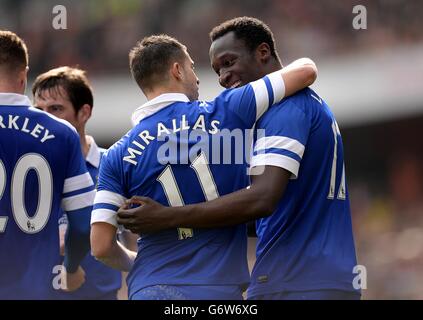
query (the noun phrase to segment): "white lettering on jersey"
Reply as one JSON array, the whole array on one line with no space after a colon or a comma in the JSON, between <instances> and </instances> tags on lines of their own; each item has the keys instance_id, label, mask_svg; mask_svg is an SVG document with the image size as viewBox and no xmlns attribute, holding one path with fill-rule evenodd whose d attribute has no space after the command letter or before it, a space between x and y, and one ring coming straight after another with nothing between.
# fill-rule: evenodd
<instances>
[{"instance_id":1,"label":"white lettering on jersey","mask_svg":"<svg viewBox=\"0 0 423 320\"><path fill-rule=\"evenodd\" d=\"M174 133L190 130L191 126L187 120L186 115L182 115L180 119L171 119L172 128L167 128L165 124L161 122L157 122L157 132L156 136L152 136L148 130L145 130L138 134L136 138L138 140L133 140L130 147L127 148L127 152L122 160L128 162L133 165L137 165L138 162L137 157L142 155L147 146L153 141L165 133L168 135ZM219 130L220 120L212 120L210 123L210 128L208 131L206 125L204 115L199 115L199 116L194 123L192 130L200 130L204 132L208 132L210 134L215 134L219 133L220 129ZM141 142L138 138L141 138Z\"/></svg>"},{"instance_id":2,"label":"white lettering on jersey","mask_svg":"<svg viewBox=\"0 0 423 320\"><path fill-rule=\"evenodd\" d=\"M25 117L23 120L20 116L9 115L4 117L0 115L0 129L4 129L15 130L20 131L24 133L29 134L36 139L37 139L42 143L55 138L54 134L50 134L50 131L39 123L32 123L29 118Z\"/></svg>"}]
</instances>

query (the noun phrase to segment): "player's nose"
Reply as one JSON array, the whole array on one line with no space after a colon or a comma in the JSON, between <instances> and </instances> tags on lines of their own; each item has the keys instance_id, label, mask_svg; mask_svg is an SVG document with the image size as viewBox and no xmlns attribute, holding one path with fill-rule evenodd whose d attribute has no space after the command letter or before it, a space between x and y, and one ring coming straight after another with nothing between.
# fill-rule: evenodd
<instances>
[{"instance_id":1,"label":"player's nose","mask_svg":"<svg viewBox=\"0 0 423 320\"><path fill-rule=\"evenodd\" d=\"M229 72L222 72L219 77L219 84L224 87L227 88L229 87L230 80L231 76L231 73Z\"/></svg>"}]
</instances>

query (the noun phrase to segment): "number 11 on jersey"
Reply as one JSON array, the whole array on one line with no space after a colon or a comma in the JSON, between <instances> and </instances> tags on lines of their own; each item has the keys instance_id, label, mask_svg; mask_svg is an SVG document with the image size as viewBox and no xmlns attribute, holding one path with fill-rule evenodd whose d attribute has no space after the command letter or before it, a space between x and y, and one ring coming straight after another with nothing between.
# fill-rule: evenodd
<instances>
[{"instance_id":1,"label":"number 11 on jersey","mask_svg":"<svg viewBox=\"0 0 423 320\"><path fill-rule=\"evenodd\" d=\"M327 198L331 200L335 198L335 185L336 181L337 163L338 141L338 136L340 136L340 130L335 120L332 124L332 129L334 136L334 151L332 164L331 173L329 192ZM346 200L346 193L345 170L345 165L346 164L342 163L342 171L341 182L339 186L339 190L337 195L337 199L342 200Z\"/></svg>"},{"instance_id":2,"label":"number 11 on jersey","mask_svg":"<svg viewBox=\"0 0 423 320\"><path fill-rule=\"evenodd\" d=\"M190 167L195 171L204 194L207 201L210 201L219 197L218 191L213 177L209 167L207 159L204 153L201 153L192 163ZM171 167L169 164L159 176L157 179L161 184L162 186L170 206L183 206L184 202L180 191ZM182 240L193 237L193 229L189 228L178 228L178 236L179 240Z\"/></svg>"}]
</instances>

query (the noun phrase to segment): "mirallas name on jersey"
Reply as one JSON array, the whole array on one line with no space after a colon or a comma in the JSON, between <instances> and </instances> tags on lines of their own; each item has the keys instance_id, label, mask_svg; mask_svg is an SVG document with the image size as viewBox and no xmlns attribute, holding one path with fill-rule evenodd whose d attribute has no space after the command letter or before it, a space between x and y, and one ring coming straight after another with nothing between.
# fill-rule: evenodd
<instances>
[{"instance_id":1,"label":"mirallas name on jersey","mask_svg":"<svg viewBox=\"0 0 423 320\"><path fill-rule=\"evenodd\" d=\"M206 123L204 115L200 115L192 125L186 119L186 115L182 115L181 119L172 119L172 128L168 128L164 123L160 122L157 123L157 134L151 135L149 131L145 130L138 134L127 149L127 154L123 157L123 161L129 162L133 165L137 165L139 156L141 156L151 142L159 138L159 141L164 141L164 137L171 135L174 135L179 132L186 132L189 130L205 133L206 135L210 134L212 135L216 134L220 131L219 126L221 121L215 120L210 121L210 125L206 125Z\"/></svg>"},{"instance_id":2,"label":"mirallas name on jersey","mask_svg":"<svg viewBox=\"0 0 423 320\"><path fill-rule=\"evenodd\" d=\"M32 121L28 118L15 115L11 115L3 116L0 115L0 129L15 130L20 131L29 135L37 139L42 143L55 138L54 134L50 134L50 131L46 128L38 123Z\"/></svg>"}]
</instances>

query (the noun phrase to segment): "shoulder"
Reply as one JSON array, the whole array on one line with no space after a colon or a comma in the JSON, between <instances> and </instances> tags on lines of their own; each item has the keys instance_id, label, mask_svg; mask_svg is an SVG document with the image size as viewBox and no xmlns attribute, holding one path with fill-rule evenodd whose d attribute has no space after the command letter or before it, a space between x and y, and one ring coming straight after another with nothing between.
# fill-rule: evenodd
<instances>
[{"instance_id":1,"label":"shoulder","mask_svg":"<svg viewBox=\"0 0 423 320\"><path fill-rule=\"evenodd\" d=\"M294 94L288 97L285 97L280 103L280 105L291 105L299 107L303 105L309 101L311 93L314 91L310 90L312 89L306 88L302 90L301 90Z\"/></svg>"},{"instance_id":2,"label":"shoulder","mask_svg":"<svg viewBox=\"0 0 423 320\"><path fill-rule=\"evenodd\" d=\"M253 88L256 82L252 82L240 87L230 89L226 89L221 92L213 101L214 102L219 101L223 101L227 102L231 101L235 98L236 99L238 99L246 95L254 96L255 92ZM263 87L265 88L265 84Z\"/></svg>"},{"instance_id":3,"label":"shoulder","mask_svg":"<svg viewBox=\"0 0 423 320\"><path fill-rule=\"evenodd\" d=\"M102 161L103 161L108 158L111 158L118 153L120 153L123 148L124 148L124 143L125 145L123 138L120 139L120 140L114 143L111 147L106 150L107 149L102 149L104 150L101 154Z\"/></svg>"},{"instance_id":4,"label":"shoulder","mask_svg":"<svg viewBox=\"0 0 423 320\"><path fill-rule=\"evenodd\" d=\"M291 112L298 111L304 112L305 108L304 107L306 103L305 102L307 98L305 93L303 89L302 91L288 97L285 97L282 101L270 107L261 119L269 119L283 114L284 115Z\"/></svg>"},{"instance_id":5,"label":"shoulder","mask_svg":"<svg viewBox=\"0 0 423 320\"><path fill-rule=\"evenodd\" d=\"M134 135L135 130L133 129L128 132L120 139L107 149L99 148L101 157L101 163L106 162L112 162L116 159L119 159L127 148L128 148L128 144L131 140L131 139Z\"/></svg>"},{"instance_id":6,"label":"shoulder","mask_svg":"<svg viewBox=\"0 0 423 320\"><path fill-rule=\"evenodd\" d=\"M309 122L313 116L313 111L316 107L313 99L310 96L313 91L307 88L302 90L291 96L285 98L280 102L269 108L259 120L257 124L257 128L275 128L280 127L281 123L291 126L293 122L298 123L298 121L305 121Z\"/></svg>"},{"instance_id":7,"label":"shoulder","mask_svg":"<svg viewBox=\"0 0 423 320\"><path fill-rule=\"evenodd\" d=\"M250 84L248 84L238 88L226 89L223 91L216 97L211 101L207 102L201 101L198 106L202 109L210 113L214 112L225 113L233 113L234 110L238 110L242 106L244 106L254 99L255 95Z\"/></svg>"},{"instance_id":8,"label":"shoulder","mask_svg":"<svg viewBox=\"0 0 423 320\"><path fill-rule=\"evenodd\" d=\"M185 104L186 108L187 111L188 109L188 113L191 114L196 115L200 113L212 113L215 109L216 103L216 99L215 99L211 101L199 100L192 101Z\"/></svg>"},{"instance_id":9,"label":"shoulder","mask_svg":"<svg viewBox=\"0 0 423 320\"><path fill-rule=\"evenodd\" d=\"M106 153L107 149L99 147L98 150L99 150L100 160L100 162L102 158L105 153Z\"/></svg>"},{"instance_id":10,"label":"shoulder","mask_svg":"<svg viewBox=\"0 0 423 320\"><path fill-rule=\"evenodd\" d=\"M324 102L322 98L313 90L309 88L306 88L289 97L285 98L282 102L282 103L286 101L289 103L295 104L299 106L304 106L305 104L310 105L322 105Z\"/></svg>"},{"instance_id":11,"label":"shoulder","mask_svg":"<svg viewBox=\"0 0 423 320\"><path fill-rule=\"evenodd\" d=\"M312 90L310 88L306 88L288 97L285 97L282 101L270 108L267 113L272 114L279 113L279 112L297 109L300 110L306 114L315 106L319 106L323 104L323 100Z\"/></svg>"}]
</instances>

